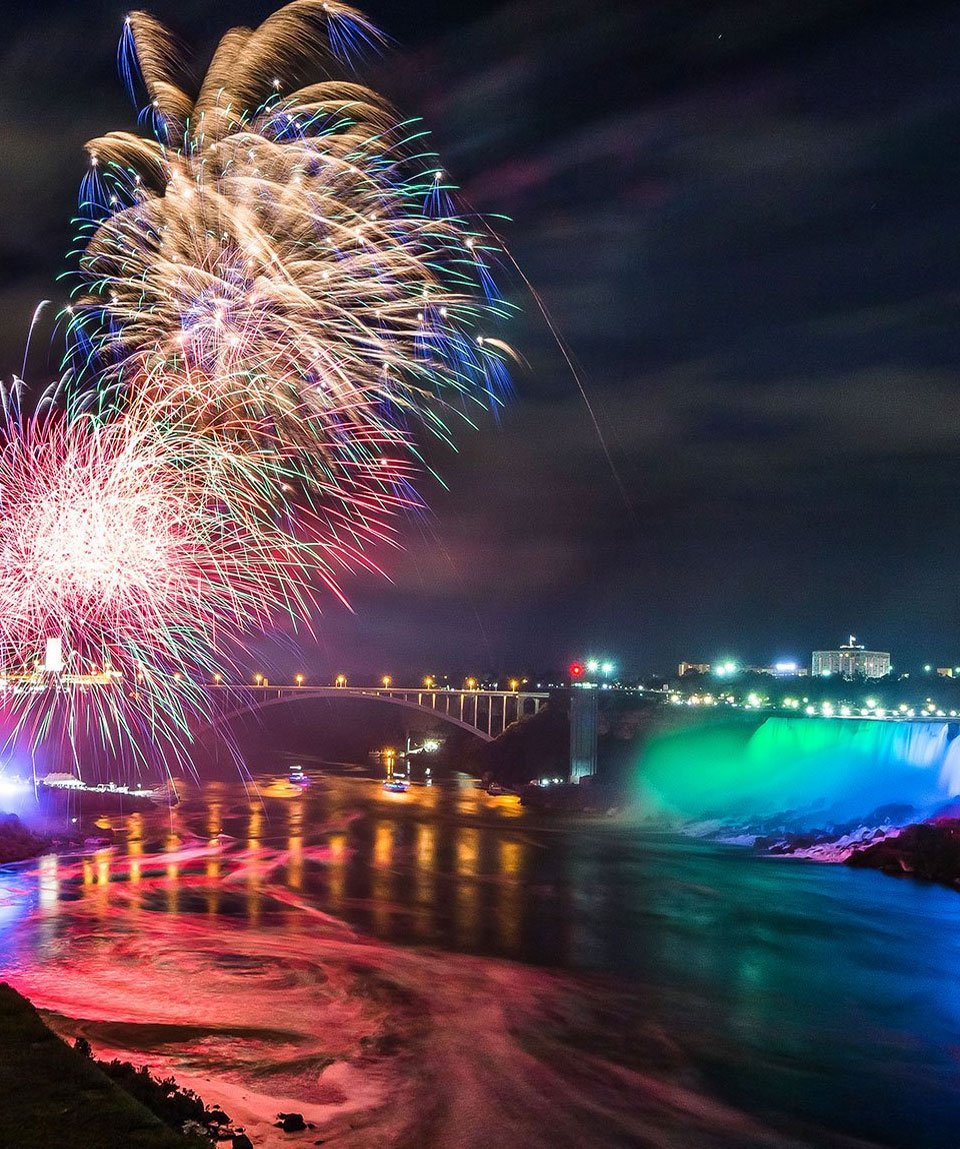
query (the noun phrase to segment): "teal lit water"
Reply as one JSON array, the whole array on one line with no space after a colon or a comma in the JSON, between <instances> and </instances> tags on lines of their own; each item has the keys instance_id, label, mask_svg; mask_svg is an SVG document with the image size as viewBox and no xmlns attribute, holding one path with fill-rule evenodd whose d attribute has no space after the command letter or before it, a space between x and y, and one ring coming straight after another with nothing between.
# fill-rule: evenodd
<instances>
[{"instance_id":1,"label":"teal lit water","mask_svg":"<svg viewBox=\"0 0 960 1149\"><path fill-rule=\"evenodd\" d=\"M697 715L698 721L670 728L650 740L638 765L636 783L649 809L659 809L680 819L720 819L754 825L767 819L782 820L798 830L866 819L879 808L897 807L911 811L913 820L920 820L960 794L960 724L956 721L890 721L864 718L770 717L742 713L734 720L721 714Z\"/></svg>"},{"instance_id":2,"label":"teal lit water","mask_svg":"<svg viewBox=\"0 0 960 1149\"><path fill-rule=\"evenodd\" d=\"M844 1138L910 1149L955 1145L960 1095L960 897L953 892L835 866L756 858L741 850L658 836L621 823L549 821L472 788L449 786L387 796L373 781L332 779L299 795L277 779L254 798L237 785L209 784L173 812L103 821L110 844L80 860L47 858L35 866L0 872L0 972L55 1014L64 1033L86 1032L98 1047L134 1053L188 1077L258 1089L318 1106L337 1133L327 1060L335 1055L363 1103L343 1144L362 1146L415 1135L417 1144L630 1145L850 1144ZM386 1026L404 1051L378 1060L358 1055L367 1027ZM390 1095L403 1096L411 1129L390 1127L377 1094L390 1057ZM393 987L354 1009L358 969ZM690 1097L723 1107L721 1115L698 1112ZM312 1076L302 1068L310 1056L322 1067Z\"/></svg>"}]
</instances>

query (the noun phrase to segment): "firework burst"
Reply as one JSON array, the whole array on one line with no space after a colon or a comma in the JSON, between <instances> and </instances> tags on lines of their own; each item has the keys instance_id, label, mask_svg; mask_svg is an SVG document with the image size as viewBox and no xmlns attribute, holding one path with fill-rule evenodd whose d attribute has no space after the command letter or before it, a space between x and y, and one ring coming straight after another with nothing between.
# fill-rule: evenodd
<instances>
[{"instance_id":1,"label":"firework burst","mask_svg":"<svg viewBox=\"0 0 960 1149\"><path fill-rule=\"evenodd\" d=\"M506 313L488 272L493 248L483 231L455 212L447 178L424 148L420 129L398 119L379 96L351 81L329 78L343 68L336 56L354 44L376 42L377 35L362 15L342 5L295 0L254 30L235 29L224 37L195 99L180 86L173 39L152 17L136 12L127 19L120 57L129 83L143 82L154 139L117 131L88 144L92 174L84 188L80 284L70 317L73 364L97 384L87 397L98 409L150 407L192 420L193 430L241 452L251 451L309 506L327 541L361 547L384 536L385 519L419 501L411 482L422 461L424 433L450 443L454 419L469 422L480 407L499 403L507 383L507 348L487 330Z\"/></svg>"},{"instance_id":2,"label":"firework burst","mask_svg":"<svg viewBox=\"0 0 960 1149\"><path fill-rule=\"evenodd\" d=\"M28 680L46 638L60 639L67 660L57 690L99 674L116 678L116 690L102 690L104 725L174 740L188 733L189 714L203 702L196 682L223 668L224 649L282 614L308 627L320 591L340 596L343 575L359 567L377 569L369 554L381 544L395 544L398 515L422 504L417 488L432 438L452 445L455 427L504 398L511 354L494 329L508 313L490 274L497 248L485 226L457 210L453 188L415 123L400 119L380 96L344 76L347 58L382 39L362 14L332 1L295 0L255 28L227 32L196 92L188 93L182 55L168 31L146 12L127 17L119 50L120 70L150 135L114 131L87 144L91 165L82 184L74 291L67 311L68 353L54 414L27 422L9 415L0 457L0 630L7 666L22 663ZM23 711L41 728L49 711L27 690Z\"/></svg>"},{"instance_id":3,"label":"firework burst","mask_svg":"<svg viewBox=\"0 0 960 1149\"><path fill-rule=\"evenodd\" d=\"M123 732L174 745L190 734L188 716L205 702L199 684L231 664L233 653L245 635L264 626L279 608L308 617L313 593L307 579L315 545L286 532L282 548L268 532L247 532L241 515L221 513L217 489L209 483L209 469L189 457L190 444L128 419L102 423L87 417L70 420L56 415L28 420L9 419L0 453L0 604L4 661L20 729L28 728L36 741L46 735L56 715L69 736L94 723L100 744L106 747ZM63 663L52 669L43 662L45 643L55 641Z\"/></svg>"}]
</instances>

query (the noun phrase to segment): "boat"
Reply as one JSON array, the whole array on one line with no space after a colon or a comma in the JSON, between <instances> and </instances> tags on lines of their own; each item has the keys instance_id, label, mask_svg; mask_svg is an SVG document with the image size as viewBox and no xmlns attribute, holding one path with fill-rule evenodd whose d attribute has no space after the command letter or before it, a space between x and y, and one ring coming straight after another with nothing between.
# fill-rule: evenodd
<instances>
[{"instance_id":1,"label":"boat","mask_svg":"<svg viewBox=\"0 0 960 1149\"><path fill-rule=\"evenodd\" d=\"M310 778L304 774L302 766L295 765L290 768L288 775L288 780L291 784L299 786L307 786L311 784Z\"/></svg>"},{"instance_id":2,"label":"boat","mask_svg":"<svg viewBox=\"0 0 960 1149\"><path fill-rule=\"evenodd\" d=\"M389 778L383 784L383 789L392 793L404 793L408 791L409 785L406 781L399 778Z\"/></svg>"},{"instance_id":3,"label":"boat","mask_svg":"<svg viewBox=\"0 0 960 1149\"><path fill-rule=\"evenodd\" d=\"M171 776L163 784L149 791L134 791L135 795L142 794L158 805L171 807L179 804L181 799L174 780Z\"/></svg>"}]
</instances>

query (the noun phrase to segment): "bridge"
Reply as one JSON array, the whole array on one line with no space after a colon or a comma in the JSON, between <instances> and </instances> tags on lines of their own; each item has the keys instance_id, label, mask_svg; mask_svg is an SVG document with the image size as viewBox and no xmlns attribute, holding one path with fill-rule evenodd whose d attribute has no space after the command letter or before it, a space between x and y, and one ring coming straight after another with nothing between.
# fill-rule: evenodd
<instances>
[{"instance_id":1,"label":"bridge","mask_svg":"<svg viewBox=\"0 0 960 1149\"><path fill-rule=\"evenodd\" d=\"M517 690L458 689L430 687L404 688L400 687L310 686L299 683L284 685L214 683L203 688L218 704L211 712L211 724L217 726L227 723L235 718L281 704L319 699L343 701L353 699L375 701L405 708L436 718L470 732L484 741L491 741L526 714L536 714L549 697L546 692Z\"/></svg>"}]
</instances>

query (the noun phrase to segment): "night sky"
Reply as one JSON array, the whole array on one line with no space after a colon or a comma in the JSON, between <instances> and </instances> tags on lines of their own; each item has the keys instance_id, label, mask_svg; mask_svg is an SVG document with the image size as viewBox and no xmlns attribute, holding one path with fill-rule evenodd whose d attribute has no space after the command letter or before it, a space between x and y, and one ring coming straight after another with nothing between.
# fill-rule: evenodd
<instances>
[{"instance_id":1,"label":"night sky","mask_svg":"<svg viewBox=\"0 0 960 1149\"><path fill-rule=\"evenodd\" d=\"M444 162L475 208L512 217L499 231L577 359L615 468L608 463L576 384L519 278L503 276L508 295L525 309L508 334L529 364L503 417L461 437L461 453L436 459L451 490L425 487L431 514L403 526L404 553L385 556L394 584L365 578L348 587L356 615L331 604L299 654L264 654L281 670L295 661L312 672L537 671L595 651L641 671L722 655L767 661L833 645L851 631L904 666L914 660L960 663L960 342L956 313L960 298L960 6L842 1L639 2L380 3L366 9L397 42L389 54L360 73L410 114L423 114ZM40 298L57 299L87 138L135 123L113 65L124 8L101 0L34 1L4 12L0 70L0 374L19 372L28 320ZM278 5L264 1L156 0L147 7L208 53L226 26L259 21ZM61 348L42 326L27 375L36 384L47 382Z\"/></svg>"}]
</instances>

